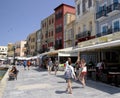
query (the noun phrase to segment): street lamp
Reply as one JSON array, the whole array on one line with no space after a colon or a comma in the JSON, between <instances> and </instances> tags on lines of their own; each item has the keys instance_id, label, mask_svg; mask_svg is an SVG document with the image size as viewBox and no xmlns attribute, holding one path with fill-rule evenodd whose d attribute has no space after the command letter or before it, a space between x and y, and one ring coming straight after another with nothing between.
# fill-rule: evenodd
<instances>
[{"instance_id":1,"label":"street lamp","mask_svg":"<svg viewBox=\"0 0 120 98\"><path fill-rule=\"evenodd\" d=\"M16 47L14 45L13 48L13 53L14 51L13 60L13 65L15 65L15 51Z\"/></svg>"}]
</instances>

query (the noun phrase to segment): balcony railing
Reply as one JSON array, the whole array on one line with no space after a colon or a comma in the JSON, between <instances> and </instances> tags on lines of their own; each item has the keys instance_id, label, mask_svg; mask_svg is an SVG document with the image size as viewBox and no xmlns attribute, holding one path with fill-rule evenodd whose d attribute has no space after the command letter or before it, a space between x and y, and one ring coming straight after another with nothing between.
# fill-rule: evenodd
<instances>
[{"instance_id":1,"label":"balcony railing","mask_svg":"<svg viewBox=\"0 0 120 98\"><path fill-rule=\"evenodd\" d=\"M76 39L84 38L87 37L91 36L91 31L85 31L76 35Z\"/></svg>"},{"instance_id":2,"label":"balcony railing","mask_svg":"<svg viewBox=\"0 0 120 98\"><path fill-rule=\"evenodd\" d=\"M120 3L119 2L115 2L117 3L114 3L108 6L101 11L97 12L96 15L96 19L98 19L102 17L107 16L107 14L108 14L116 10L120 10Z\"/></svg>"},{"instance_id":3,"label":"balcony railing","mask_svg":"<svg viewBox=\"0 0 120 98\"><path fill-rule=\"evenodd\" d=\"M103 32L96 34L96 37L100 37L103 36L117 32L119 32L120 30L120 28L111 28L109 29L105 32Z\"/></svg>"},{"instance_id":4,"label":"balcony railing","mask_svg":"<svg viewBox=\"0 0 120 98\"><path fill-rule=\"evenodd\" d=\"M115 10L120 10L120 3L114 3L112 4L107 7L107 13L109 13Z\"/></svg>"},{"instance_id":5,"label":"balcony railing","mask_svg":"<svg viewBox=\"0 0 120 98\"><path fill-rule=\"evenodd\" d=\"M97 19L101 17L106 17L107 15L107 11L105 10L101 10L103 11L98 11L100 12L96 13L96 19Z\"/></svg>"}]
</instances>

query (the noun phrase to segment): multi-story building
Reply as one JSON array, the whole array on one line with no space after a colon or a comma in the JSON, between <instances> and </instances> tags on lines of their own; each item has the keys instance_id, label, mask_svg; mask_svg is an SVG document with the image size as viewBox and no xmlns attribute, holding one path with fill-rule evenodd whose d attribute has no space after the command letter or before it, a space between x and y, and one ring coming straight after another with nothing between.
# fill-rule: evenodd
<instances>
[{"instance_id":1,"label":"multi-story building","mask_svg":"<svg viewBox=\"0 0 120 98\"><path fill-rule=\"evenodd\" d=\"M96 34L96 32L95 25L96 27L95 20L95 0L75 0L76 16L75 30L76 34L76 44L80 42L85 41L90 39L95 38Z\"/></svg>"},{"instance_id":2,"label":"multi-story building","mask_svg":"<svg viewBox=\"0 0 120 98\"><path fill-rule=\"evenodd\" d=\"M12 43L8 43L8 54L7 52L8 57L13 57L14 55L13 46L15 45Z\"/></svg>"},{"instance_id":3,"label":"multi-story building","mask_svg":"<svg viewBox=\"0 0 120 98\"><path fill-rule=\"evenodd\" d=\"M96 1L96 26L97 38L99 39L99 43L111 43L107 45L110 46L105 48L105 45L104 48L102 50L101 55L102 59L104 59L110 63L112 63L112 65L117 65L117 62L119 67L120 61L120 47L119 49L120 45L119 43L120 41L120 0L98 0L100 1Z\"/></svg>"},{"instance_id":4,"label":"multi-story building","mask_svg":"<svg viewBox=\"0 0 120 98\"><path fill-rule=\"evenodd\" d=\"M37 41L36 35L36 31L28 35L27 40L26 48L27 48L26 52L27 56L32 56L37 55L37 46L36 41L37 43L36 39Z\"/></svg>"},{"instance_id":5,"label":"multi-story building","mask_svg":"<svg viewBox=\"0 0 120 98\"><path fill-rule=\"evenodd\" d=\"M37 43L36 41L37 44L37 53L38 55L41 51L41 29L37 31L36 32Z\"/></svg>"},{"instance_id":6,"label":"multi-story building","mask_svg":"<svg viewBox=\"0 0 120 98\"><path fill-rule=\"evenodd\" d=\"M64 48L73 47L75 46L75 41L74 38L75 40L74 36L74 32L75 34L74 30L75 18L75 14L71 13L66 13L64 17Z\"/></svg>"},{"instance_id":7,"label":"multi-story building","mask_svg":"<svg viewBox=\"0 0 120 98\"><path fill-rule=\"evenodd\" d=\"M25 48L26 42L27 41L19 41L14 44L15 50L15 56L19 57L23 57L27 55L25 53L26 49L26 46Z\"/></svg>"},{"instance_id":8,"label":"multi-story building","mask_svg":"<svg viewBox=\"0 0 120 98\"><path fill-rule=\"evenodd\" d=\"M3 59L7 57L7 55L8 47L6 46L0 46L0 58Z\"/></svg>"},{"instance_id":9,"label":"multi-story building","mask_svg":"<svg viewBox=\"0 0 120 98\"><path fill-rule=\"evenodd\" d=\"M55 29L54 25L55 21L55 15L53 12L53 14L49 16L43 20L41 22L41 27L42 25L41 30L41 40L42 52L48 51L52 48L54 48L54 44L55 40L54 39Z\"/></svg>"},{"instance_id":10,"label":"multi-story building","mask_svg":"<svg viewBox=\"0 0 120 98\"><path fill-rule=\"evenodd\" d=\"M66 13L70 13L75 14L75 8L72 6L66 4L62 4L60 5L54 9L55 13L55 47L56 51L58 49L63 49L64 47L64 16Z\"/></svg>"},{"instance_id":11,"label":"multi-story building","mask_svg":"<svg viewBox=\"0 0 120 98\"><path fill-rule=\"evenodd\" d=\"M96 15L97 27L96 25L97 29L97 37L98 37L110 34L119 32L120 30L120 0L100 0L96 2L96 13L97 11Z\"/></svg>"}]
</instances>

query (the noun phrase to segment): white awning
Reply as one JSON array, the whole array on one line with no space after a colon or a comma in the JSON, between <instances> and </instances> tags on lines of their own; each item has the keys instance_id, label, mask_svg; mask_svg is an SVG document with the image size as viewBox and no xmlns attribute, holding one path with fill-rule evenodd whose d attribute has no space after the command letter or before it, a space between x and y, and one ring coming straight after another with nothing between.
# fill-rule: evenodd
<instances>
[{"instance_id":1,"label":"white awning","mask_svg":"<svg viewBox=\"0 0 120 98\"><path fill-rule=\"evenodd\" d=\"M64 52L60 52L59 51L58 56L63 57L77 57L78 55L78 53L76 52L70 52L68 53Z\"/></svg>"},{"instance_id":2,"label":"white awning","mask_svg":"<svg viewBox=\"0 0 120 98\"><path fill-rule=\"evenodd\" d=\"M68 47L70 48L66 48L58 50L58 52L65 52L72 51L73 47Z\"/></svg>"},{"instance_id":3,"label":"white awning","mask_svg":"<svg viewBox=\"0 0 120 98\"><path fill-rule=\"evenodd\" d=\"M79 48L74 49L73 51L87 51L97 49L101 49L113 47L118 46L120 46L120 40L116 40L114 41L113 41L102 43L89 46L87 46Z\"/></svg>"}]
</instances>

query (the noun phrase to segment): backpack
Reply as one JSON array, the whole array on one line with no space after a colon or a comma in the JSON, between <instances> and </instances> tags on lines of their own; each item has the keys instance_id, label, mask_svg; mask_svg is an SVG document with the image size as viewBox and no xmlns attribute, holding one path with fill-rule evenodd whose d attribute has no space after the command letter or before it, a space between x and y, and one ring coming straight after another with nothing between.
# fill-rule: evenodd
<instances>
[{"instance_id":1,"label":"backpack","mask_svg":"<svg viewBox=\"0 0 120 98\"><path fill-rule=\"evenodd\" d=\"M65 79L69 79L72 78L72 71L70 67L68 67L65 72L64 77L65 75Z\"/></svg>"}]
</instances>

